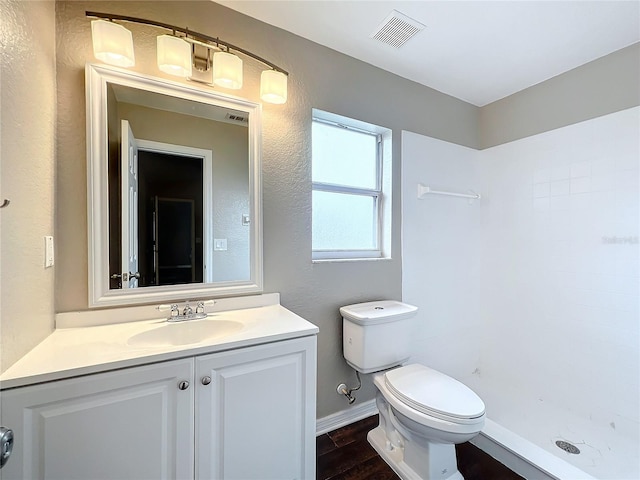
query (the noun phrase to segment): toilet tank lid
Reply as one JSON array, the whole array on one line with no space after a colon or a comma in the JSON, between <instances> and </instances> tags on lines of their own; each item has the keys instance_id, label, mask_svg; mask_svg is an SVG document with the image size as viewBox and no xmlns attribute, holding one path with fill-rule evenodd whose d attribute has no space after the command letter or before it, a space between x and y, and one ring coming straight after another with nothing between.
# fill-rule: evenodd
<instances>
[{"instance_id":1,"label":"toilet tank lid","mask_svg":"<svg viewBox=\"0 0 640 480\"><path fill-rule=\"evenodd\" d=\"M419 309L415 306L393 300L384 300L355 304L341 307L340 312L343 318L347 319L361 325L367 325L390 322L413 317Z\"/></svg>"}]
</instances>

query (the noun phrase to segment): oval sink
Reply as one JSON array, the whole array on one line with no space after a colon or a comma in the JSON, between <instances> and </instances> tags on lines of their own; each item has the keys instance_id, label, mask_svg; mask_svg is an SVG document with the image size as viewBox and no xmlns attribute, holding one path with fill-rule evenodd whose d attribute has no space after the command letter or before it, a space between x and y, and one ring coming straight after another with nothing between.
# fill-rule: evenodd
<instances>
[{"instance_id":1,"label":"oval sink","mask_svg":"<svg viewBox=\"0 0 640 480\"><path fill-rule=\"evenodd\" d=\"M195 344L226 336L243 329L242 323L234 321L220 320L211 320L203 319L172 323L168 323L158 328L137 334L128 339L128 344L134 346L160 346L164 345L175 346Z\"/></svg>"}]
</instances>

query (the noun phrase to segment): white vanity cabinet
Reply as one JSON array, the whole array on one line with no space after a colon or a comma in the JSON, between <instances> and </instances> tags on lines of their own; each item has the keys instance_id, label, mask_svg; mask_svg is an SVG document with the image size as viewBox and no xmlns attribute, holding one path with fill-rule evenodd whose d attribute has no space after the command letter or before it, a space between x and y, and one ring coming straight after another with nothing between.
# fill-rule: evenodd
<instances>
[{"instance_id":1,"label":"white vanity cabinet","mask_svg":"<svg viewBox=\"0 0 640 480\"><path fill-rule=\"evenodd\" d=\"M315 479L315 422L316 336L304 337L85 376L7 390L0 392L1 423L14 431L14 446L12 455L0 474L0 480L35 479L85 480L154 479L256 479Z\"/></svg>"},{"instance_id":2,"label":"white vanity cabinet","mask_svg":"<svg viewBox=\"0 0 640 480\"><path fill-rule=\"evenodd\" d=\"M274 480L315 479L316 336L283 342L274 343L196 358L197 387L196 392L196 479Z\"/></svg>"},{"instance_id":3,"label":"white vanity cabinet","mask_svg":"<svg viewBox=\"0 0 640 480\"><path fill-rule=\"evenodd\" d=\"M193 388L179 390L178 383L193 379L194 365L193 359L184 359L58 381L0 392L0 410L2 424L14 430L14 444L12 454L0 473L1 480L40 479L79 480L152 479L193 478L193 439L194 397Z\"/></svg>"}]
</instances>

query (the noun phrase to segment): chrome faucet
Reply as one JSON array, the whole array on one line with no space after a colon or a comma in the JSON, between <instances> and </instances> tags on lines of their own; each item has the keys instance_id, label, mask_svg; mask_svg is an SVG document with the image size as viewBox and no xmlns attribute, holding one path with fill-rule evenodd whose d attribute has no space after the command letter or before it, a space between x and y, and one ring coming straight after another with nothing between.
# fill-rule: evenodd
<instances>
[{"instance_id":1,"label":"chrome faucet","mask_svg":"<svg viewBox=\"0 0 640 480\"><path fill-rule=\"evenodd\" d=\"M185 303L181 313L178 303L167 305L160 305L156 308L160 311L170 311L170 313L166 320L169 322L180 322L188 320L202 319L207 317L205 310L205 305L214 305L216 302L212 299L207 301L198 301L196 305L195 312L189 301L185 302Z\"/></svg>"}]
</instances>

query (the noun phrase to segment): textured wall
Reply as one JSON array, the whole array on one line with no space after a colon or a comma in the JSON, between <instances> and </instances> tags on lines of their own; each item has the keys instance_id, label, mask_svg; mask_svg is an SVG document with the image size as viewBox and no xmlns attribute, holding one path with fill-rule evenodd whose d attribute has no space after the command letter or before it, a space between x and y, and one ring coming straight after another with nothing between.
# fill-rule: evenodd
<instances>
[{"instance_id":1,"label":"textured wall","mask_svg":"<svg viewBox=\"0 0 640 480\"><path fill-rule=\"evenodd\" d=\"M335 386L342 381L353 382L354 377L342 358L340 305L382 298L400 299L401 293L400 234L400 131L406 129L469 146L477 146L477 107L406 80L210 2L61 2L57 2L58 134L57 194L58 209L57 228L60 235L59 268L56 278L56 310L60 312L87 309L86 181L84 129L84 63L93 61L90 39L90 23L83 13L88 9L148 18L178 25L219 37L248 49L290 71L288 103L283 106L264 104L263 117L264 279L266 292L280 292L283 305L319 326L318 363L318 417L347 408L347 402L335 394ZM391 128L394 136L394 207L392 260L315 264L311 263L311 108L317 108ZM164 76L155 66L155 38L158 31L130 24L136 48L136 70L155 76ZM259 102L259 69L253 61L245 60L245 87L234 94ZM370 379L365 379L365 386L358 396L359 400L374 398Z\"/></svg>"},{"instance_id":2,"label":"textured wall","mask_svg":"<svg viewBox=\"0 0 640 480\"><path fill-rule=\"evenodd\" d=\"M1 84L0 113L1 117L0 158L1 202L5 197L11 200L10 206L0 210L0 244L1 258L0 285L0 372L5 370L53 330L54 302L54 268L44 269L44 236L54 234L54 193L55 77L55 42L54 3L47 2L1 1L0 6L0 53L1 57L0 72Z\"/></svg>"},{"instance_id":3,"label":"textured wall","mask_svg":"<svg viewBox=\"0 0 640 480\"><path fill-rule=\"evenodd\" d=\"M640 43L636 43L500 100L480 108L480 148L487 148L604 115L640 105Z\"/></svg>"}]
</instances>

